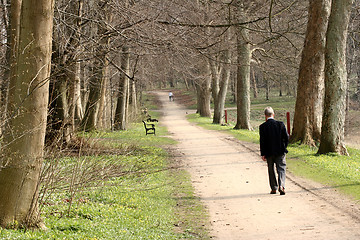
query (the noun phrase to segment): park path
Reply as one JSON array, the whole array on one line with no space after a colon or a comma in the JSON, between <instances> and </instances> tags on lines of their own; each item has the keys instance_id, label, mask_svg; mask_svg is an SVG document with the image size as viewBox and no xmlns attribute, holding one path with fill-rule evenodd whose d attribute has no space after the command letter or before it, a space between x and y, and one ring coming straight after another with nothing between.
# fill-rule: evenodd
<instances>
[{"instance_id":1,"label":"park path","mask_svg":"<svg viewBox=\"0 0 360 240\"><path fill-rule=\"evenodd\" d=\"M233 239L256 240L275 239L279 240L286 239L356 240L360 239L360 222L356 215L360 206L335 195L334 190L322 186L310 185L306 181L292 177L287 178L285 196L268 194L270 190L268 182L266 164L260 159L256 145L239 142L231 137L215 131L205 130L190 123L186 120L186 116L190 111L184 109L175 102L169 102L167 92L157 92L162 103L163 116L160 122L167 127L172 137L179 142L176 147L180 154L183 167L190 172L193 185L197 194L202 200L209 212L211 224L211 236L215 239L229 240ZM328 202L329 197L333 200Z\"/></svg>"}]
</instances>

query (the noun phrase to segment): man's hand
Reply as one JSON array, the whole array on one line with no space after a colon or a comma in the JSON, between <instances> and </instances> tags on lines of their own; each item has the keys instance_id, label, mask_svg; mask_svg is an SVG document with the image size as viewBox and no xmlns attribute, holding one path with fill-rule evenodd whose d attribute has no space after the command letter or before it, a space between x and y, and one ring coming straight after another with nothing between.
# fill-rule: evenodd
<instances>
[{"instance_id":1,"label":"man's hand","mask_svg":"<svg viewBox=\"0 0 360 240\"><path fill-rule=\"evenodd\" d=\"M261 156L261 157L263 161L267 161L265 156Z\"/></svg>"}]
</instances>

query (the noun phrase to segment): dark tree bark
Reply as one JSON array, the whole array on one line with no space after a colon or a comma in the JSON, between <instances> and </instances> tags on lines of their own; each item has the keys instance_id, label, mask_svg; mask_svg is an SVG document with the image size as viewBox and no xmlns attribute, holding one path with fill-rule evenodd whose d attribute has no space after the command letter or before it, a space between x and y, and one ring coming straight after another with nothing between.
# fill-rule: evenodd
<instances>
[{"instance_id":1,"label":"dark tree bark","mask_svg":"<svg viewBox=\"0 0 360 240\"><path fill-rule=\"evenodd\" d=\"M68 30L69 39L64 40L60 39L54 40L53 49L54 54L52 56L54 65L50 85L50 113L48 117L48 124L46 140L48 144L69 145L74 136L75 130L75 110L78 105L80 98L77 91L80 83L79 71L77 70L81 35L80 33L82 20L81 22L83 4L83 0L70 1L73 16L77 16L72 23L75 29Z\"/></svg>"},{"instance_id":2,"label":"dark tree bark","mask_svg":"<svg viewBox=\"0 0 360 240\"><path fill-rule=\"evenodd\" d=\"M92 76L90 77L89 84L89 95L85 111L84 117L81 122L81 130L88 132L88 131L92 131L96 129L97 115L97 106L100 99L101 93L102 79L102 69L103 65L102 60L101 62L99 58L96 58L94 64L92 68Z\"/></svg>"},{"instance_id":3,"label":"dark tree bark","mask_svg":"<svg viewBox=\"0 0 360 240\"><path fill-rule=\"evenodd\" d=\"M209 63L207 61L205 69L207 69L206 70L204 78L198 81L197 81L196 85L197 97L197 113L202 117L211 117L211 110L210 106L211 96L211 67Z\"/></svg>"},{"instance_id":4,"label":"dark tree bark","mask_svg":"<svg viewBox=\"0 0 360 240\"><path fill-rule=\"evenodd\" d=\"M300 65L298 83L294 120L292 134L290 140L292 142L296 142L300 141L301 143L314 146L320 140L323 97L324 91L324 79L325 53L326 34L328 23L328 19L330 11L331 0L309 0L309 16L306 34L305 38L305 42Z\"/></svg>"},{"instance_id":5,"label":"dark tree bark","mask_svg":"<svg viewBox=\"0 0 360 240\"><path fill-rule=\"evenodd\" d=\"M234 129L251 129L250 120L250 69L251 53L249 37L249 30L245 28L241 27L238 28L236 33L237 37L237 90L237 122Z\"/></svg>"},{"instance_id":6,"label":"dark tree bark","mask_svg":"<svg viewBox=\"0 0 360 240\"><path fill-rule=\"evenodd\" d=\"M96 130L97 128L98 117L102 93L101 91L104 87L106 76L106 69L108 64L108 60L107 55L109 51L109 40L110 36L106 34L108 30L107 28L107 24L100 24L102 25L97 25L94 31L96 31L99 38L99 43L94 48L94 57L93 62L91 68L91 76L89 82L89 95L87 103L85 110L84 117L81 122L80 129L84 131L89 131ZM97 8L100 14L106 15L106 11L107 1L93 1L91 4ZM108 17L102 20L107 23L111 21L111 17L107 16Z\"/></svg>"},{"instance_id":7,"label":"dark tree bark","mask_svg":"<svg viewBox=\"0 0 360 240\"><path fill-rule=\"evenodd\" d=\"M128 106L129 86L129 79L128 77L130 65L130 58L129 47L125 46L124 46L122 50L121 61L121 66L122 72L120 72L119 91L117 101L117 105L116 109L115 118L114 128L117 130L126 130L127 124L127 110Z\"/></svg>"}]
</instances>

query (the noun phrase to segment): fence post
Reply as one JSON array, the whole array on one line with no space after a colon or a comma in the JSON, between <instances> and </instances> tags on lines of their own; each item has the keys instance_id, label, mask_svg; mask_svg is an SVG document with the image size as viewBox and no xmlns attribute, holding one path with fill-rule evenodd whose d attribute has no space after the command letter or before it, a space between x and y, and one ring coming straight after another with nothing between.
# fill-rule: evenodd
<instances>
[{"instance_id":1,"label":"fence post","mask_svg":"<svg viewBox=\"0 0 360 240\"><path fill-rule=\"evenodd\" d=\"M286 113L287 119L287 130L289 136L290 134L290 112L288 112Z\"/></svg>"},{"instance_id":2,"label":"fence post","mask_svg":"<svg viewBox=\"0 0 360 240\"><path fill-rule=\"evenodd\" d=\"M228 122L227 110L225 110L225 123L229 123Z\"/></svg>"}]
</instances>

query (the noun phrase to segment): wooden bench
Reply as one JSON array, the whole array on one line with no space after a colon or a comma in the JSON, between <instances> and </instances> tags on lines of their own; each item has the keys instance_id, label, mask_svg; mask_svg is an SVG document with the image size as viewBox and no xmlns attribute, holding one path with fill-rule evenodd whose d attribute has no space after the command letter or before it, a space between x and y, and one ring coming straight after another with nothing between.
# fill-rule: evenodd
<instances>
[{"instance_id":1,"label":"wooden bench","mask_svg":"<svg viewBox=\"0 0 360 240\"><path fill-rule=\"evenodd\" d=\"M146 121L149 122L158 122L158 120L156 119L151 118L151 116L149 116Z\"/></svg>"},{"instance_id":2,"label":"wooden bench","mask_svg":"<svg viewBox=\"0 0 360 240\"><path fill-rule=\"evenodd\" d=\"M155 133L155 125L153 124L149 124L144 121L141 122L143 122L146 133L146 135L151 134L157 135Z\"/></svg>"}]
</instances>

